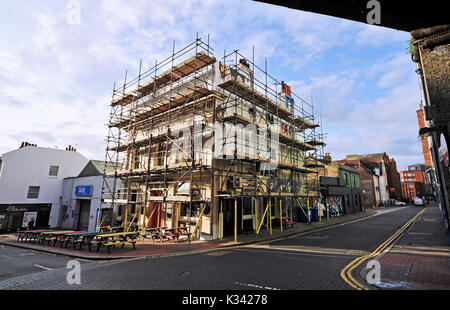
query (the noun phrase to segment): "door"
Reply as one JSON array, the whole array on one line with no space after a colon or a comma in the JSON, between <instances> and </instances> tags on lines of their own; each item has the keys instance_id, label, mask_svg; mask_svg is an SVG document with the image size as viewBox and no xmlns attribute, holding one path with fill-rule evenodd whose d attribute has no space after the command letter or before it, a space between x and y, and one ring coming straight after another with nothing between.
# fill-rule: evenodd
<instances>
[{"instance_id":1,"label":"door","mask_svg":"<svg viewBox=\"0 0 450 310\"><path fill-rule=\"evenodd\" d=\"M223 236L229 236L234 235L235 227L235 199L223 199L223 206L222 204L223 210ZM241 233L242 229L242 207L241 198L237 198L237 234Z\"/></svg>"},{"instance_id":2,"label":"door","mask_svg":"<svg viewBox=\"0 0 450 310\"><path fill-rule=\"evenodd\" d=\"M90 209L91 201L89 200L80 200L80 207L78 223L77 229L80 230L87 231L88 229L89 223Z\"/></svg>"}]
</instances>

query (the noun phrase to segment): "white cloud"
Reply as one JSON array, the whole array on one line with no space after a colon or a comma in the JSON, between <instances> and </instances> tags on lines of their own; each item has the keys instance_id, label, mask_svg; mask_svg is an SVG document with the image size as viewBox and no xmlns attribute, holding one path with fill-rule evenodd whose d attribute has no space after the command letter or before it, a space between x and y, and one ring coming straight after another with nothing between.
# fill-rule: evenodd
<instances>
[{"instance_id":1,"label":"white cloud","mask_svg":"<svg viewBox=\"0 0 450 310\"><path fill-rule=\"evenodd\" d=\"M249 1L139 0L122 1L110 0L95 2L81 0L81 25L69 25L66 20L67 9L64 3L48 4L38 1L28 1L24 10L12 1L14 18L0 20L0 29L17 28L16 36L0 36L0 126L0 154L15 148L24 140L48 147L74 145L87 157L99 159L104 158L106 126L113 82L122 83L126 68L129 79L136 77L141 57L145 70L170 55L174 39L177 49L193 41L197 32L204 40L209 33L216 57L221 59L224 50L239 49L246 57L251 57L254 45L257 64L264 68L264 57L268 58L270 73L277 78L287 80L295 92L309 101L311 93L317 106L321 107L325 128L333 130L328 137L329 150L338 154L355 153L354 148L370 152L380 149L400 153L395 144L407 145L413 140L416 132L414 114L419 99L417 81L412 79L413 71L407 55L402 55L395 49L386 53L377 49L384 42L397 43L399 51L404 52L405 33L290 9ZM359 66L347 66L345 70L333 66L340 61L353 61L352 49L369 46L374 53ZM24 30L12 21L26 19Z\"/></svg>"},{"instance_id":2,"label":"white cloud","mask_svg":"<svg viewBox=\"0 0 450 310\"><path fill-rule=\"evenodd\" d=\"M361 31L357 33L356 42L357 44L366 45L377 47L390 43L404 43L406 49L406 43L409 38L409 33L402 31L394 30L384 27L377 26L373 25L365 25Z\"/></svg>"}]
</instances>

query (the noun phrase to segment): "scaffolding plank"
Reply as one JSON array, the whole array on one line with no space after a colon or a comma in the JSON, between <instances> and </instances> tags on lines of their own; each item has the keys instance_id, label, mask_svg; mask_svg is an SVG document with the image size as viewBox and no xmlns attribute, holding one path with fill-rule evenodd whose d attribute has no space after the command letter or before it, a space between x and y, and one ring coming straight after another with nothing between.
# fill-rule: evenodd
<instances>
[{"instance_id":1,"label":"scaffolding plank","mask_svg":"<svg viewBox=\"0 0 450 310\"><path fill-rule=\"evenodd\" d=\"M214 92L203 86L199 86L191 89L189 89L182 93L177 94L171 98L160 101L151 106L141 109L137 115L135 120L129 115L123 117L117 121L111 122L110 127L115 127L120 128L129 125L131 125L133 121L137 121L143 120L165 112L170 109L174 109L182 105L199 99L200 98L210 95Z\"/></svg>"},{"instance_id":2,"label":"scaffolding plank","mask_svg":"<svg viewBox=\"0 0 450 310\"><path fill-rule=\"evenodd\" d=\"M206 54L202 51L170 69L160 74L156 77L147 82L124 95L123 96L112 101L111 106L122 105L126 105L151 93L162 87L166 86L192 73L205 67L206 66L215 62L216 59Z\"/></svg>"},{"instance_id":3,"label":"scaffolding plank","mask_svg":"<svg viewBox=\"0 0 450 310\"><path fill-rule=\"evenodd\" d=\"M252 87L238 80L234 77L218 86L240 97L249 102L252 102L261 108L266 109L270 112L282 118L290 120L293 116L293 112L290 111L264 95L256 90L252 89Z\"/></svg>"}]
</instances>

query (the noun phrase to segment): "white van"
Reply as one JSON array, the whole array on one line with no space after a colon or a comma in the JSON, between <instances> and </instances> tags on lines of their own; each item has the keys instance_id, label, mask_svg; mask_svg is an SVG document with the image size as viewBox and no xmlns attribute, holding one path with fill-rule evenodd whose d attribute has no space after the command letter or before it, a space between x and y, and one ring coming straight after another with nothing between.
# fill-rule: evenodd
<instances>
[{"instance_id":1,"label":"white van","mask_svg":"<svg viewBox=\"0 0 450 310\"><path fill-rule=\"evenodd\" d=\"M419 198L420 197L415 197L413 200L414 205L419 206L424 206L424 202L423 199Z\"/></svg>"}]
</instances>

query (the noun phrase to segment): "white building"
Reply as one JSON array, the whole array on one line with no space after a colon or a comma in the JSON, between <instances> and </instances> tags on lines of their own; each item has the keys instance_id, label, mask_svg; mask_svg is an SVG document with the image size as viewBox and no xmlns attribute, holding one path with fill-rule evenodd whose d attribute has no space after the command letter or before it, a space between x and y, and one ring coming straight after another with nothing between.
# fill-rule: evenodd
<instances>
[{"instance_id":1,"label":"white building","mask_svg":"<svg viewBox=\"0 0 450 310\"><path fill-rule=\"evenodd\" d=\"M19 229L26 225L32 217L35 221L35 227L57 227L59 219L59 210L62 203L63 185L64 178L78 175L88 162L86 158L71 147L65 150L39 147L28 143L22 143L20 148L6 153L2 155L0 166L0 229L13 230Z\"/></svg>"},{"instance_id":2,"label":"white building","mask_svg":"<svg viewBox=\"0 0 450 310\"><path fill-rule=\"evenodd\" d=\"M87 164L81 172L75 177L64 178L63 185L62 204L56 208L61 208L59 212L61 215L58 226L64 229L82 230L91 232L96 231L97 224L104 226L110 225L112 213L104 204L103 209L99 212L101 204L100 205L103 183L104 162L91 160ZM112 186L115 178L107 178L106 180L108 185ZM112 167L110 170L115 171ZM115 181L120 183L120 180Z\"/></svg>"}]
</instances>

